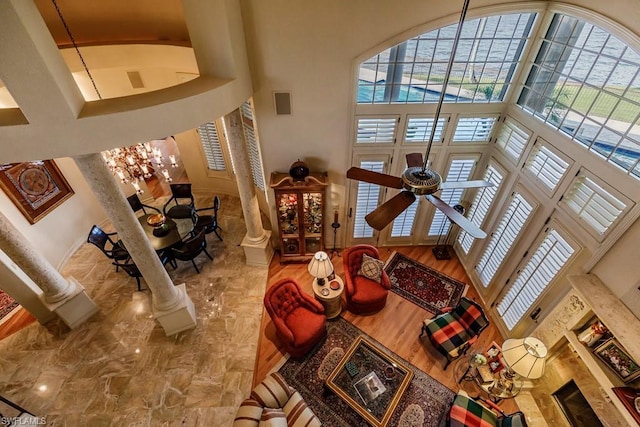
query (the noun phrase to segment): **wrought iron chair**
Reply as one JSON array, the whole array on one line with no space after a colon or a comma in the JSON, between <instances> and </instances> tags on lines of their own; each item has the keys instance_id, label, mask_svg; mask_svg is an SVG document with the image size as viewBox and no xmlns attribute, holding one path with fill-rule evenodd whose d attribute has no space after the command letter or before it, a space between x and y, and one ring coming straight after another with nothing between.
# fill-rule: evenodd
<instances>
[{"instance_id":1,"label":"wrought iron chair","mask_svg":"<svg viewBox=\"0 0 640 427\"><path fill-rule=\"evenodd\" d=\"M135 193L127 198L127 200L135 214L141 209L145 215L148 214L147 209L151 210L158 214L162 212L159 209L142 203L138 195Z\"/></svg>"},{"instance_id":2,"label":"wrought iron chair","mask_svg":"<svg viewBox=\"0 0 640 427\"><path fill-rule=\"evenodd\" d=\"M204 229L206 234L214 232L221 242L223 240L217 230L222 230L218 223L218 211L220 207L220 200L218 196L215 196L213 200L213 205L210 207L195 209L198 214L197 220L195 226L196 231ZM199 213L206 211L212 211L212 214L203 215Z\"/></svg>"},{"instance_id":3,"label":"wrought iron chair","mask_svg":"<svg viewBox=\"0 0 640 427\"><path fill-rule=\"evenodd\" d=\"M123 262L118 261L120 260L115 260L112 264L123 269L129 276L135 278L137 282L137 287L138 291L142 291L140 278L144 278L142 274L133 260L129 257ZM173 259L168 251L163 251L158 254L163 265L170 263L175 268L172 262Z\"/></svg>"},{"instance_id":4,"label":"wrought iron chair","mask_svg":"<svg viewBox=\"0 0 640 427\"><path fill-rule=\"evenodd\" d=\"M94 224L87 238L87 242L92 244L99 248L108 258L117 261L121 261L129 258L129 254L123 243L119 240L115 240L111 237L117 236L117 233L107 233L98 226ZM116 271L118 271L118 267L116 264Z\"/></svg>"},{"instance_id":5,"label":"wrought iron chair","mask_svg":"<svg viewBox=\"0 0 640 427\"><path fill-rule=\"evenodd\" d=\"M186 237L176 246L170 249L171 262L175 269L176 265L174 260L191 261L198 275L200 272L195 262L195 258L199 255L204 252L210 260L213 260L212 256L207 252L206 247L205 230L201 229L194 234Z\"/></svg>"},{"instance_id":6,"label":"wrought iron chair","mask_svg":"<svg viewBox=\"0 0 640 427\"><path fill-rule=\"evenodd\" d=\"M172 197L167 201L163 207L163 212L166 217L179 219L184 218L192 218L195 210L195 202L194 197L191 191L191 183L172 184L170 186ZM188 199L188 203L184 202ZM169 206L173 203L173 206Z\"/></svg>"}]
</instances>

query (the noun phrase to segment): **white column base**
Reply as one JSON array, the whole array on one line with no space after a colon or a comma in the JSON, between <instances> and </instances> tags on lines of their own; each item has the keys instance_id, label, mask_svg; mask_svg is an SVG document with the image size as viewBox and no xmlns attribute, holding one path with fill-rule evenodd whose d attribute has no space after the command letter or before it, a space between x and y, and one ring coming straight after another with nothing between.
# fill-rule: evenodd
<instances>
[{"instance_id":1,"label":"white column base","mask_svg":"<svg viewBox=\"0 0 640 427\"><path fill-rule=\"evenodd\" d=\"M166 311L158 310L154 309L154 316L164 329L167 336L173 335L183 331L195 328L197 324L195 308L193 303L186 292L186 285L184 283L176 286L180 295L181 300L177 307Z\"/></svg>"},{"instance_id":2,"label":"white column base","mask_svg":"<svg viewBox=\"0 0 640 427\"><path fill-rule=\"evenodd\" d=\"M241 244L245 253L246 264L250 266L264 267L268 267L273 256L274 252L271 242L271 231L265 231L266 237L264 240L258 243L254 243L249 240L245 234Z\"/></svg>"},{"instance_id":3,"label":"white column base","mask_svg":"<svg viewBox=\"0 0 640 427\"><path fill-rule=\"evenodd\" d=\"M74 278L70 276L67 279L74 290L61 301L51 304L47 303L42 295L42 302L48 309L58 315L63 322L71 329L75 329L99 311L99 308L87 294L83 286Z\"/></svg>"}]
</instances>

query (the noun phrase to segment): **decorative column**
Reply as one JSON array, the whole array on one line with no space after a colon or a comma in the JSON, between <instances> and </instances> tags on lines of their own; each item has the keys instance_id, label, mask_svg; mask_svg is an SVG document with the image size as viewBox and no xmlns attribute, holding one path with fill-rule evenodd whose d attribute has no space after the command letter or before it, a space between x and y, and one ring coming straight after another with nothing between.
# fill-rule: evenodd
<instances>
[{"instance_id":1,"label":"decorative column","mask_svg":"<svg viewBox=\"0 0 640 427\"><path fill-rule=\"evenodd\" d=\"M274 252L270 242L271 232L266 230L262 227L260 211L250 166L242 124L241 112L237 109L223 117L230 149L230 153L235 169L239 194L246 225L247 232L241 244L245 253L247 265L268 267Z\"/></svg>"},{"instance_id":2,"label":"decorative column","mask_svg":"<svg viewBox=\"0 0 640 427\"><path fill-rule=\"evenodd\" d=\"M80 283L72 277L67 280L40 254L35 250L27 240L1 212L0 214L0 249L43 291L42 302L49 311L54 312L72 329L83 323L98 311L98 307L89 297Z\"/></svg>"},{"instance_id":3,"label":"decorative column","mask_svg":"<svg viewBox=\"0 0 640 427\"><path fill-rule=\"evenodd\" d=\"M187 294L185 283L175 287L157 254L148 240L138 220L127 201L124 194L99 153L94 153L73 158L77 165L103 207L143 277L152 294L152 304L155 317L160 323L168 336L195 327L196 323L195 308Z\"/></svg>"}]
</instances>

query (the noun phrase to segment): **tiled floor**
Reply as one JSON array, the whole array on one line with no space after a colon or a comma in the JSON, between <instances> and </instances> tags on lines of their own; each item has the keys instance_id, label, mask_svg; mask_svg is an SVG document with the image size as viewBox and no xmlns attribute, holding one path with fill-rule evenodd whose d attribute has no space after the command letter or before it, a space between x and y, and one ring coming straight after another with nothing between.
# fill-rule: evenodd
<instances>
[{"instance_id":1,"label":"tiled floor","mask_svg":"<svg viewBox=\"0 0 640 427\"><path fill-rule=\"evenodd\" d=\"M195 259L202 272L197 275L190 262L179 262L177 271L167 267L174 284L186 283L187 292L196 306L198 323L195 329L168 338L152 316L149 291L136 292L136 280L122 272L116 273L113 267L97 248L84 244L73 256L62 271L64 276L72 275L82 283L101 311L90 320L72 332L61 324L42 325L35 323L0 342L0 394L39 416L46 416L47 425L84 426L229 426L237 407L250 392L268 270L246 266L242 249L239 245L246 231L239 199L223 196L220 217L223 241L219 241L214 233L207 235L208 249L214 259L213 263L203 254ZM197 199L197 206L210 205L211 199Z\"/></svg>"}]
</instances>

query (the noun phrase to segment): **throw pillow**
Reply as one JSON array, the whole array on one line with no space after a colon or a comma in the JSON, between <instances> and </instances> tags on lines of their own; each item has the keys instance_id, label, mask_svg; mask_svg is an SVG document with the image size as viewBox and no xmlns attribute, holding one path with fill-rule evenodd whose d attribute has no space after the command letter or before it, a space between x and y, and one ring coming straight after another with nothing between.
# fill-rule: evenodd
<instances>
[{"instance_id":1,"label":"throw pillow","mask_svg":"<svg viewBox=\"0 0 640 427\"><path fill-rule=\"evenodd\" d=\"M356 274L370 279L378 283L380 283L383 270L384 266L384 262L382 261L367 255L368 254L363 254L362 263L359 269Z\"/></svg>"},{"instance_id":2,"label":"throw pillow","mask_svg":"<svg viewBox=\"0 0 640 427\"><path fill-rule=\"evenodd\" d=\"M288 425L286 417L284 411L281 409L268 408L264 408L261 418L260 422L259 427L287 427Z\"/></svg>"}]
</instances>

